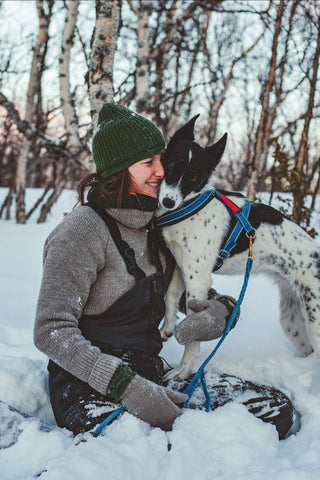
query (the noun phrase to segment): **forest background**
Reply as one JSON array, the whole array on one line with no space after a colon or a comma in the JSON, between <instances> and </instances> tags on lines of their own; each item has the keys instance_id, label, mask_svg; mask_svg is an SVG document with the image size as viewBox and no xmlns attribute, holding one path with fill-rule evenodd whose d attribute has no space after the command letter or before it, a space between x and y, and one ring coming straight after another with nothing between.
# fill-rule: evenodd
<instances>
[{"instance_id":1,"label":"forest background","mask_svg":"<svg viewBox=\"0 0 320 480\"><path fill-rule=\"evenodd\" d=\"M160 127L167 141L177 128L195 114L200 113L196 133L197 140L203 145L211 144L228 131L228 146L222 163L217 172L216 187L243 191L253 200L259 198L259 192L270 191L270 203L276 192L289 192L282 209L313 236L317 233L308 227L320 184L320 99L319 76L320 36L320 4L318 0L68 0L32 0L26 1L0 0L0 187L7 187L7 194L0 207L0 218L9 219L13 203L17 223L26 223L35 209L39 210L38 223L44 222L52 206L65 188L74 188L85 173L94 171L90 150L90 141L97 122L97 113L104 102L116 101L148 117ZM39 197L30 210L26 210L25 191L30 187L39 189Z\"/></svg>"}]
</instances>

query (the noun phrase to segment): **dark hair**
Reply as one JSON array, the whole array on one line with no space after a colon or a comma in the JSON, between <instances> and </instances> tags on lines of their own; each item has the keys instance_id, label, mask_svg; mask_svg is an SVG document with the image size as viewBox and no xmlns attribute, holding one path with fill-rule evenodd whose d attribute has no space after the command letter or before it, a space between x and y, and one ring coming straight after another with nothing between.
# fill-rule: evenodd
<instances>
[{"instance_id":1,"label":"dark hair","mask_svg":"<svg viewBox=\"0 0 320 480\"><path fill-rule=\"evenodd\" d=\"M130 193L130 175L127 168L122 171L105 178L103 178L96 173L86 175L79 183L77 189L80 203L84 206L85 200L85 190L91 187L98 186L101 194L109 201L114 204L117 208L121 208L122 206L129 197Z\"/></svg>"}]
</instances>

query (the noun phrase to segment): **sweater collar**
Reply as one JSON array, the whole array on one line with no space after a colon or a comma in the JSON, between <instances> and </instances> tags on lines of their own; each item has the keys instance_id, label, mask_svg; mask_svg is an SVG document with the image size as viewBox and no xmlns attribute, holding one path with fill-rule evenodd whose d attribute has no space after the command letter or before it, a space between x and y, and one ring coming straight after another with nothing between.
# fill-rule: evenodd
<instances>
[{"instance_id":1,"label":"sweater collar","mask_svg":"<svg viewBox=\"0 0 320 480\"><path fill-rule=\"evenodd\" d=\"M106 209L109 214L119 223L129 228L142 228L146 226L154 216L154 213L158 205L158 200L148 196L140 194L131 195L122 208L117 208L114 203L105 198L99 191L98 187L93 187L88 193L88 201Z\"/></svg>"}]
</instances>

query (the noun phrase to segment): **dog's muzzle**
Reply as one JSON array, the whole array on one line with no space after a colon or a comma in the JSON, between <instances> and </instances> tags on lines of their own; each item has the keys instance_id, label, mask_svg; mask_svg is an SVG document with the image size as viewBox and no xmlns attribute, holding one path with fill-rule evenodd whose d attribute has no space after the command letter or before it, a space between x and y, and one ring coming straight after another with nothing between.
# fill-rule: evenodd
<instances>
[{"instance_id":1,"label":"dog's muzzle","mask_svg":"<svg viewBox=\"0 0 320 480\"><path fill-rule=\"evenodd\" d=\"M167 197L165 197L162 202L163 207L167 209L173 209L175 206L176 202L174 200Z\"/></svg>"}]
</instances>

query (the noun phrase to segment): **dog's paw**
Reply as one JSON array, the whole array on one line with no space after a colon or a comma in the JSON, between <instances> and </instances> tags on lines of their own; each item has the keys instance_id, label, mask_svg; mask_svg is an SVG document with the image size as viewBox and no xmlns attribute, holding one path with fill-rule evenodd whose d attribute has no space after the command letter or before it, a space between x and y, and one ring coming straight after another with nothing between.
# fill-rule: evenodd
<instances>
[{"instance_id":1,"label":"dog's paw","mask_svg":"<svg viewBox=\"0 0 320 480\"><path fill-rule=\"evenodd\" d=\"M169 371L165 374L164 379L165 380L172 380L170 379L182 380L186 379L190 374L190 368L189 368L186 366L181 366L181 365Z\"/></svg>"},{"instance_id":2,"label":"dog's paw","mask_svg":"<svg viewBox=\"0 0 320 480\"><path fill-rule=\"evenodd\" d=\"M160 334L163 341L164 342L166 342L173 334L173 330L167 329L165 326L160 329Z\"/></svg>"}]
</instances>

